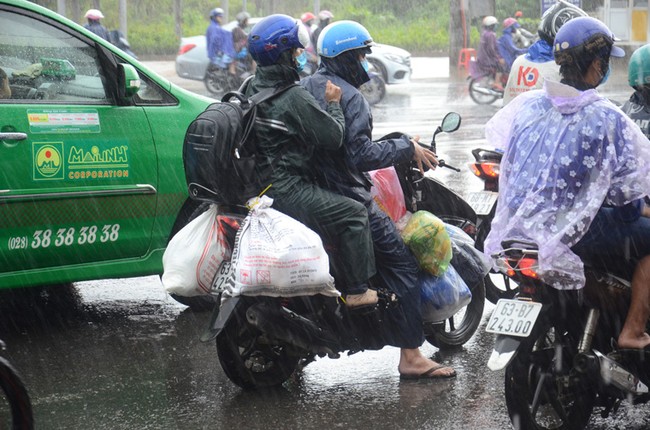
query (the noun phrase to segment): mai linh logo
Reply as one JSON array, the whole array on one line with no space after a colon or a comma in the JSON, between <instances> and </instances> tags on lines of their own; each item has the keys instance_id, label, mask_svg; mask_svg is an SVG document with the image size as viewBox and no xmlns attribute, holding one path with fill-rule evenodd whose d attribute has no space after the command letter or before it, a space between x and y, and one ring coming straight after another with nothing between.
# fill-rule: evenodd
<instances>
[{"instance_id":1,"label":"mai linh logo","mask_svg":"<svg viewBox=\"0 0 650 430\"><path fill-rule=\"evenodd\" d=\"M64 179L63 159L62 155L63 151L63 142L57 143L33 143L33 180L45 180Z\"/></svg>"}]
</instances>

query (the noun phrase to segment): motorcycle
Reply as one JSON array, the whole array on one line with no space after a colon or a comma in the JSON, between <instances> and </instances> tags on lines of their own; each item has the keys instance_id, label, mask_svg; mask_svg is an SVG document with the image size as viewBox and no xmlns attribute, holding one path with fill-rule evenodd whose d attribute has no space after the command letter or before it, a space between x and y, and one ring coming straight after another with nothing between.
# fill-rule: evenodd
<instances>
[{"instance_id":1,"label":"motorcycle","mask_svg":"<svg viewBox=\"0 0 650 430\"><path fill-rule=\"evenodd\" d=\"M234 75L229 72L228 67L221 67L215 64L210 64L207 69L203 80L206 88L211 95L219 97L230 91L237 90L248 77L251 76L250 69L250 64L244 59L236 59L236 74Z\"/></svg>"},{"instance_id":2,"label":"motorcycle","mask_svg":"<svg viewBox=\"0 0 650 430\"><path fill-rule=\"evenodd\" d=\"M478 218L475 245L477 249L483 251L484 242L491 229L492 221L495 215L498 195L498 187L500 163L503 153L488 149L476 148L471 151L475 161L467 164L473 174L484 182L484 190L467 193L467 201L476 213ZM490 276L485 278L486 298L495 305L500 298L513 298L517 291L517 285L507 276L493 270ZM496 284L503 284L503 289Z\"/></svg>"},{"instance_id":3,"label":"motorcycle","mask_svg":"<svg viewBox=\"0 0 650 430\"><path fill-rule=\"evenodd\" d=\"M122 50L130 56L138 60L138 58L132 50L130 44L126 38L121 31L117 30L113 30L109 32L109 42Z\"/></svg>"},{"instance_id":4,"label":"motorcycle","mask_svg":"<svg viewBox=\"0 0 650 430\"><path fill-rule=\"evenodd\" d=\"M303 367L318 357L338 358L343 351L350 354L368 349L380 349L385 345L377 328L382 324L385 311L396 304L396 300L391 293L378 287L379 303L370 310L361 312L350 311L336 298L319 295L284 298L240 295L234 297L224 292L231 274L230 261L226 261L219 267L211 288L213 295L219 297L206 332L202 337L202 342L215 340L219 361L227 377L236 384L244 388L276 386L287 380L296 369ZM403 169L399 179L416 178L411 187L405 190L406 202L418 209L442 211L440 217L466 229L475 224L475 215L467 203L437 180L422 175L416 167L410 165ZM466 307L446 321L424 323L423 327L426 339L437 347L462 345L473 335L481 319L485 298L483 281L471 286L472 300ZM219 208L221 215L220 224L225 227L227 241L233 245L238 227L245 215L230 208ZM435 136L440 132L454 132L460 125L460 115L450 112L434 134L432 144L435 148ZM441 204L444 195L449 195L449 202ZM440 165L445 165L444 160L440 160Z\"/></svg>"},{"instance_id":5,"label":"motorcycle","mask_svg":"<svg viewBox=\"0 0 650 430\"><path fill-rule=\"evenodd\" d=\"M617 410L621 401L627 400L635 404L649 401L650 370L644 351L617 349L614 342L618 337L630 304L631 290L629 282L585 263L586 286L581 290L557 290L544 283L537 273L538 253L536 244L522 241L504 241L499 261L508 274L519 283L519 291L515 299L503 299L498 302L486 326L486 331L497 334L494 349L488 363L490 370L505 370L505 396L508 412L515 429L557 429L578 430L586 426L595 407L602 407L601 416L605 418Z\"/></svg>"},{"instance_id":6,"label":"motorcycle","mask_svg":"<svg viewBox=\"0 0 650 430\"><path fill-rule=\"evenodd\" d=\"M475 60L471 60L469 66L470 75L468 77L468 83L469 94L473 101L481 105L485 104L486 105L494 103L497 100L503 98L503 91L492 88L495 82L496 74L495 72L486 72L479 69ZM508 75L503 72L501 79L501 85L504 89L507 83Z\"/></svg>"},{"instance_id":7,"label":"motorcycle","mask_svg":"<svg viewBox=\"0 0 650 430\"><path fill-rule=\"evenodd\" d=\"M369 71L368 73L370 80L359 87L359 90L363 95L371 106L376 104L380 102L385 97L386 93L386 84L384 80L380 74L373 71Z\"/></svg>"}]
</instances>

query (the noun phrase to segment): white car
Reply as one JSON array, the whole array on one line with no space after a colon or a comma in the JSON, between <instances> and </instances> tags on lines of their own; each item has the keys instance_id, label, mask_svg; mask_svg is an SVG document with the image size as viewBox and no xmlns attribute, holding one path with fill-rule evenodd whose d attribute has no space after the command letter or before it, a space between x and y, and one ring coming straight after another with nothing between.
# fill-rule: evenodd
<instances>
[{"instance_id":1,"label":"white car","mask_svg":"<svg viewBox=\"0 0 650 430\"><path fill-rule=\"evenodd\" d=\"M372 53L367 56L368 61L383 78L386 83L391 84L404 83L410 81L411 69L411 56L409 52L403 49L389 45L377 44L372 49ZM203 80L209 61L207 55L205 35L194 36L182 38L178 54L175 63L178 76L186 79ZM237 21L231 21L223 27L230 31L237 25ZM248 31L262 18L250 18Z\"/></svg>"}]
</instances>

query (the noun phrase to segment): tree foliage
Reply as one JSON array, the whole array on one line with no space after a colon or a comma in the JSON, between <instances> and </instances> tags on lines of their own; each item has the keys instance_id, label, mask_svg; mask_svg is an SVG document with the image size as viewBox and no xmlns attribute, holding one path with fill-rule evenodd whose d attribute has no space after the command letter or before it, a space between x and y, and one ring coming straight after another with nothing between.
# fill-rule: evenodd
<instances>
[{"instance_id":1,"label":"tree foliage","mask_svg":"<svg viewBox=\"0 0 650 430\"><path fill-rule=\"evenodd\" d=\"M376 41L402 47L415 54L426 55L447 51L449 43L449 0L320 0L320 8L332 11L336 20L351 19L359 22L366 26ZM180 42L174 32L175 25L172 13L174 0L127 0L128 38L135 52L141 55L153 54L164 55L175 55ZM247 11L254 16L263 16L269 13L283 13L296 17L314 8L314 0L227 0L231 19L246 4ZM222 5L218 0L182 0L182 22L180 27L183 36L203 34L208 24L208 14L212 8ZM106 17L103 24L110 29L118 28L118 0L66 0L67 16L74 16L71 9L77 5L80 10L77 16L82 16L87 9L98 5ZM539 18L539 0L496 0L496 17L502 20L519 10L534 24ZM472 45L478 42L478 27L476 18L470 28ZM53 10L57 10L57 0L42 0L36 2ZM602 4L603 0L582 0L592 8Z\"/></svg>"}]
</instances>

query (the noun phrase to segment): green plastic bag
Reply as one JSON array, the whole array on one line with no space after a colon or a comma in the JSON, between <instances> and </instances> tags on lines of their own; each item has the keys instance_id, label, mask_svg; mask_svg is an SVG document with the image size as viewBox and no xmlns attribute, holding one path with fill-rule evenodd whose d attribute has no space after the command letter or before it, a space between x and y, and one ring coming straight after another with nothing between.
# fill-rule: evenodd
<instances>
[{"instance_id":1,"label":"green plastic bag","mask_svg":"<svg viewBox=\"0 0 650 430\"><path fill-rule=\"evenodd\" d=\"M402 231L402 237L404 241L414 254L421 268L429 273L440 277L446 270L452 257L452 246L450 238L443 221L429 212L421 210L414 213Z\"/></svg>"}]
</instances>

